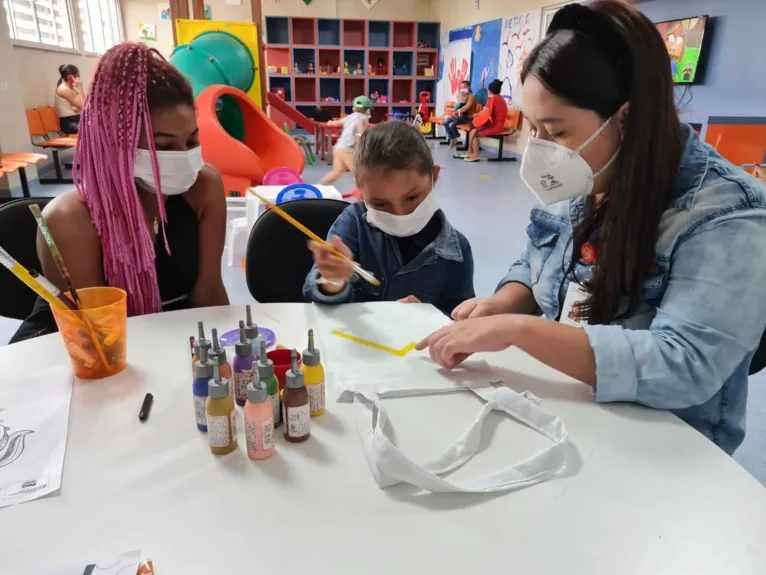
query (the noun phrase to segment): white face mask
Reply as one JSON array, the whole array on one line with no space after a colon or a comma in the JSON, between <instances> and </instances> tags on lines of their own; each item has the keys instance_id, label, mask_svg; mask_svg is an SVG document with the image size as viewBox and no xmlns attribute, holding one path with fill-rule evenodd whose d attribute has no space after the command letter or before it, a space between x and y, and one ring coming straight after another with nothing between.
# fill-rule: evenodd
<instances>
[{"instance_id":1,"label":"white face mask","mask_svg":"<svg viewBox=\"0 0 766 575\"><path fill-rule=\"evenodd\" d=\"M186 151L156 151L159 169L161 193L166 196L183 194L194 184L204 164L201 153L201 145ZM134 177L143 183L145 187L153 191L157 191L152 165L151 154L150 150L137 149L134 166Z\"/></svg>"},{"instance_id":2,"label":"white face mask","mask_svg":"<svg viewBox=\"0 0 766 575\"><path fill-rule=\"evenodd\" d=\"M377 210L367 205L367 211L365 217L369 224L392 236L399 237L408 237L414 235L423 230L439 208L431 191L428 195L417 207L412 213L405 215L396 215Z\"/></svg>"},{"instance_id":3,"label":"white face mask","mask_svg":"<svg viewBox=\"0 0 766 575\"><path fill-rule=\"evenodd\" d=\"M589 195L593 191L594 180L612 164L619 154L619 148L601 169L595 173L580 154L605 128L613 118L609 118L591 137L575 150L571 150L557 143L530 137L523 156L520 175L524 182L543 205L547 205L577 197Z\"/></svg>"},{"instance_id":4,"label":"white face mask","mask_svg":"<svg viewBox=\"0 0 766 575\"><path fill-rule=\"evenodd\" d=\"M468 94L469 90L470 89L464 88L459 91L463 94Z\"/></svg>"}]
</instances>

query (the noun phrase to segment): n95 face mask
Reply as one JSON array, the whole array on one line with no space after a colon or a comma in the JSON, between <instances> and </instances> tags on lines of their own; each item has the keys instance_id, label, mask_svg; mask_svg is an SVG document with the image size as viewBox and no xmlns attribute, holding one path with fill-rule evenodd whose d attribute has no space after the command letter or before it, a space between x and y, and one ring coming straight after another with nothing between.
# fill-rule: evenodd
<instances>
[{"instance_id":1,"label":"n95 face mask","mask_svg":"<svg viewBox=\"0 0 766 575\"><path fill-rule=\"evenodd\" d=\"M433 196L433 190L428 195L417 207L412 213L405 215L396 215L377 210L367 205L366 220L369 224L392 236L399 237L408 237L416 234L425 228L428 223L439 208Z\"/></svg>"},{"instance_id":2,"label":"n95 face mask","mask_svg":"<svg viewBox=\"0 0 766 575\"><path fill-rule=\"evenodd\" d=\"M595 173L579 153L599 136L612 119L608 118L592 136L576 149L571 150L559 144L534 137L530 137L523 156L520 174L523 181L543 205L547 205L592 193L595 179L611 165L619 154L619 148L599 171Z\"/></svg>"},{"instance_id":3,"label":"n95 face mask","mask_svg":"<svg viewBox=\"0 0 766 575\"><path fill-rule=\"evenodd\" d=\"M200 171L204 164L201 153L201 145L186 151L156 151L160 178L160 191L164 196L179 195L185 193L196 181ZM151 151L137 148L134 166L134 177L152 191L157 191L152 164Z\"/></svg>"}]
</instances>

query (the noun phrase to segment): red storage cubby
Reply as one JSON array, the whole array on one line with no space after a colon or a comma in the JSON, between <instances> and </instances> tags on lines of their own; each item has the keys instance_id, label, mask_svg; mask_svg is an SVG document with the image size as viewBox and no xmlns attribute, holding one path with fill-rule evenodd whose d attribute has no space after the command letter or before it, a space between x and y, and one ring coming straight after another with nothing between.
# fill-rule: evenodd
<instances>
[{"instance_id":1,"label":"red storage cubby","mask_svg":"<svg viewBox=\"0 0 766 575\"><path fill-rule=\"evenodd\" d=\"M314 19L304 18L291 18L292 30L292 43L295 45L301 45L314 46L316 43L316 22Z\"/></svg>"},{"instance_id":2,"label":"red storage cubby","mask_svg":"<svg viewBox=\"0 0 766 575\"><path fill-rule=\"evenodd\" d=\"M362 20L342 20L342 39L344 47L364 47L366 44L366 22Z\"/></svg>"},{"instance_id":3,"label":"red storage cubby","mask_svg":"<svg viewBox=\"0 0 766 575\"><path fill-rule=\"evenodd\" d=\"M370 50L368 53L368 63L371 67L371 76L391 76L391 52L388 50ZM378 68L378 62L379 58L383 60L382 73Z\"/></svg>"},{"instance_id":4,"label":"red storage cubby","mask_svg":"<svg viewBox=\"0 0 766 575\"><path fill-rule=\"evenodd\" d=\"M318 71L320 75L338 75L342 74L341 53L340 49L336 49L320 48L318 51ZM329 65L329 71L326 69Z\"/></svg>"},{"instance_id":5,"label":"red storage cubby","mask_svg":"<svg viewBox=\"0 0 766 575\"><path fill-rule=\"evenodd\" d=\"M432 67L434 72L434 76L428 76L435 78L437 73L437 69L438 63L437 58L438 54L435 50L431 51L432 50L425 51L419 50L416 54L416 76L425 76L425 70Z\"/></svg>"},{"instance_id":6,"label":"red storage cubby","mask_svg":"<svg viewBox=\"0 0 766 575\"><path fill-rule=\"evenodd\" d=\"M344 87L343 98L345 103L351 103L353 99L361 95L366 95L365 84L365 80L362 78L356 78L344 77Z\"/></svg>"},{"instance_id":7,"label":"red storage cubby","mask_svg":"<svg viewBox=\"0 0 766 575\"><path fill-rule=\"evenodd\" d=\"M266 47L266 56L267 70L270 75L291 75L293 70L290 55L290 48L284 48ZM277 70L268 70L273 67ZM286 67L286 71L282 69Z\"/></svg>"},{"instance_id":8,"label":"red storage cubby","mask_svg":"<svg viewBox=\"0 0 766 575\"><path fill-rule=\"evenodd\" d=\"M404 101L405 103L409 104L413 102L413 83L411 79L392 79L392 89L390 103L396 105Z\"/></svg>"},{"instance_id":9,"label":"red storage cubby","mask_svg":"<svg viewBox=\"0 0 766 575\"><path fill-rule=\"evenodd\" d=\"M317 83L316 78L296 77L294 80L294 101L297 103L313 103L317 101Z\"/></svg>"},{"instance_id":10,"label":"red storage cubby","mask_svg":"<svg viewBox=\"0 0 766 575\"><path fill-rule=\"evenodd\" d=\"M393 48L415 48L415 22L393 22Z\"/></svg>"}]
</instances>

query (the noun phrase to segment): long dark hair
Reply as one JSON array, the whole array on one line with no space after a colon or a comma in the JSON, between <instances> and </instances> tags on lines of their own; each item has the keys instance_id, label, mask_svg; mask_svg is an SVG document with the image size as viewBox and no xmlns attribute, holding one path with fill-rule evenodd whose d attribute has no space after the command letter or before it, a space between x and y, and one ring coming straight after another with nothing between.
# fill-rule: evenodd
<instances>
[{"instance_id":1,"label":"long dark hair","mask_svg":"<svg viewBox=\"0 0 766 575\"><path fill-rule=\"evenodd\" d=\"M57 86L63 83L68 81L69 76L73 76L77 77L80 73L78 68L74 65L70 64L65 64L58 67L60 78L57 83Z\"/></svg>"},{"instance_id":2,"label":"long dark hair","mask_svg":"<svg viewBox=\"0 0 766 575\"><path fill-rule=\"evenodd\" d=\"M598 0L586 6L577 4L566 6L556 13L545 38L529 54L521 74L522 83L531 73L555 94L574 106L596 112L604 121L612 116L628 101L629 107L623 123L624 138L602 201L598 204L590 197L587 214L574 231L572 260L566 273L573 277L583 243L597 239L598 262L585 286L590 294L580 309L592 324L605 324L631 316L638 307L645 277L652 268L660 218L671 202L684 148L683 131L676 112L668 52L653 22L634 8L617 0ZM627 306L621 305L627 295Z\"/></svg>"}]
</instances>

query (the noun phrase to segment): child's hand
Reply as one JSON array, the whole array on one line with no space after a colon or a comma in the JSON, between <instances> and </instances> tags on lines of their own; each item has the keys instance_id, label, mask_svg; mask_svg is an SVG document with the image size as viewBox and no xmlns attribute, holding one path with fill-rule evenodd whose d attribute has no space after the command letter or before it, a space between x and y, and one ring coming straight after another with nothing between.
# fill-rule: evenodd
<instances>
[{"instance_id":1,"label":"child's hand","mask_svg":"<svg viewBox=\"0 0 766 575\"><path fill-rule=\"evenodd\" d=\"M501 313L503 312L495 308L494 303L491 299L485 298L473 298L463 302L453 310L451 316L453 320L458 321L474 318L483 317Z\"/></svg>"},{"instance_id":2,"label":"child's hand","mask_svg":"<svg viewBox=\"0 0 766 575\"><path fill-rule=\"evenodd\" d=\"M321 277L333 282L346 282L355 273L350 260L354 257L349 249L338 236L333 236L331 242L332 246L349 259L345 259L336 255L332 249L325 245L315 241L309 242L308 246L311 251L318 270Z\"/></svg>"},{"instance_id":3,"label":"child's hand","mask_svg":"<svg viewBox=\"0 0 766 575\"><path fill-rule=\"evenodd\" d=\"M396 300L400 303L410 304L415 303L422 303L417 297L413 295L410 295L406 297L398 300Z\"/></svg>"}]
</instances>

